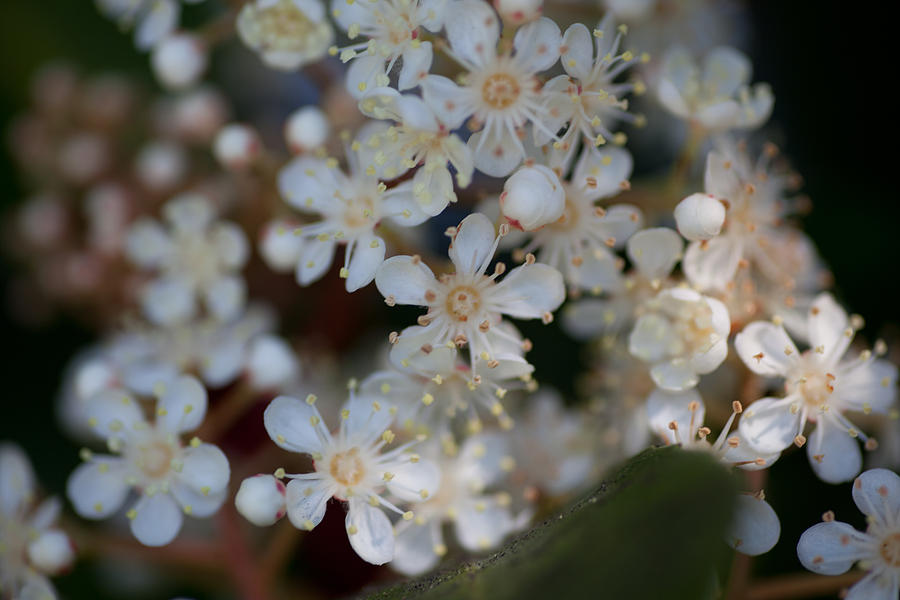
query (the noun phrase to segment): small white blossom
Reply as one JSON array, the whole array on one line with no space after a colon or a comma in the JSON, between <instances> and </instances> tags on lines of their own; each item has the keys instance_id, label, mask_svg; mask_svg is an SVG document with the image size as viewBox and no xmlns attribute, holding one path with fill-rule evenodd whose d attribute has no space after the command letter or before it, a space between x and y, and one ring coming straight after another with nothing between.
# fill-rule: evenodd
<instances>
[{"instance_id":1,"label":"small white blossom","mask_svg":"<svg viewBox=\"0 0 900 600\"><path fill-rule=\"evenodd\" d=\"M193 438L187 446L182 444L180 435L198 428L206 415L207 393L194 377L182 376L172 382L157 386L156 421L152 424L147 422L136 399L121 389L103 392L88 402L85 411L93 431L106 440L109 449L116 455L81 453L85 462L72 473L67 484L67 494L79 516L90 519L104 519L117 512L126 501L132 488L139 493L139 500L127 511L132 532L141 543L150 546L161 546L170 543L181 529L184 514L196 517L209 517L217 511L226 498L230 471L228 460L218 447Z\"/></svg>"},{"instance_id":2,"label":"small white blossom","mask_svg":"<svg viewBox=\"0 0 900 600\"><path fill-rule=\"evenodd\" d=\"M762 452L780 451L794 443L801 447L805 444L811 465L820 479L832 483L849 481L861 471L862 457L856 438L868 442L868 438L843 414L847 411L886 414L896 398L897 367L887 361L876 358L871 351L864 351L855 359L844 358L856 331L861 324L850 318L829 294L822 294L814 302L808 316L808 328L811 348L801 354L781 325L759 321L748 325L735 337L735 349L748 368L759 375L784 378L786 393L784 398L763 398L753 403L744 414L740 423L741 436ZM807 420L817 424L808 443L804 433Z\"/></svg>"},{"instance_id":3,"label":"small white blossom","mask_svg":"<svg viewBox=\"0 0 900 600\"><path fill-rule=\"evenodd\" d=\"M854 482L852 490L853 499L860 511L867 517L868 527L865 533L856 530L849 524L833 520L832 516L807 530L801 537L797 547L797 554L804 567L816 573L827 575L837 575L847 572L855 563L868 572L866 576L851 586L844 599L849 600L895 600L900 594L900 476L888 469L872 469L861 474Z\"/></svg>"},{"instance_id":4,"label":"small white blossom","mask_svg":"<svg viewBox=\"0 0 900 600\"><path fill-rule=\"evenodd\" d=\"M286 487L286 505L288 518L295 527L311 531L324 517L327 501L333 497L348 503L348 509L345 524L351 546L363 560L375 564L383 564L393 559L395 542L391 522L380 507L385 507L409 519L413 517L413 512L404 512L383 495L385 489L404 502L421 502L432 496L440 485L440 472L437 465L410 451L413 441L382 454L382 448L393 441L395 435L387 428L393 419L391 411L363 395L355 395L351 389L351 396L341 413L340 429L333 435L326 427L311 395L304 401L284 395L274 399L265 411L264 424L271 439L282 449L312 455L315 472L283 475L290 480Z\"/></svg>"},{"instance_id":5,"label":"small white blossom","mask_svg":"<svg viewBox=\"0 0 900 600\"><path fill-rule=\"evenodd\" d=\"M272 68L283 70L294 70L302 66L319 60L325 55L334 37L334 31L326 16L326 10L321 0L252 0L243 6L236 20L237 32L244 43L259 54L266 65Z\"/></svg>"},{"instance_id":6,"label":"small white blossom","mask_svg":"<svg viewBox=\"0 0 900 600\"><path fill-rule=\"evenodd\" d=\"M253 127L238 123L234 123L224 126L217 134L213 143L213 153L221 165L228 169L239 170L244 169L251 165L261 152L262 144L258 133Z\"/></svg>"},{"instance_id":7,"label":"small white blossom","mask_svg":"<svg viewBox=\"0 0 900 600\"><path fill-rule=\"evenodd\" d=\"M454 274L443 274L439 280L418 256L396 256L387 260L376 275L376 285L389 305L400 304L428 306L428 313L418 318L421 329L415 331L415 341L410 341L410 347L424 350L448 344L468 345L474 375L476 359L481 358L489 362L496 356L498 340L515 343L520 341L498 326L504 315L524 319L540 318L549 324L553 313L565 299L565 291L561 274L550 266L534 262L532 257L497 283L495 279L505 272L505 265L498 264L491 276L484 274L493 258L499 239L490 221L482 214L477 213L467 216L454 231L449 253L456 270ZM411 331L405 330L403 335L410 335Z\"/></svg>"},{"instance_id":8,"label":"small white blossom","mask_svg":"<svg viewBox=\"0 0 900 600\"><path fill-rule=\"evenodd\" d=\"M285 122L284 131L285 139L289 149L297 154L314 150L324 145L331 132L330 124L324 112L316 106L305 106L293 112Z\"/></svg>"},{"instance_id":9,"label":"small white blossom","mask_svg":"<svg viewBox=\"0 0 900 600\"><path fill-rule=\"evenodd\" d=\"M708 52L700 69L689 52L685 48L678 46L669 50L663 59L657 90L658 99L665 108L677 116L689 120L710 131L722 131L732 129L754 129L766 121L771 113L775 99L768 84L758 83L752 89L748 86L751 76L751 64L745 56L733 48L719 47Z\"/></svg>"},{"instance_id":10,"label":"small white blossom","mask_svg":"<svg viewBox=\"0 0 900 600\"><path fill-rule=\"evenodd\" d=\"M176 29L180 20L181 2L188 4L196 4L204 0L97 0L98 9L107 17L115 20L123 26L127 27L134 26L135 47L144 51L149 50Z\"/></svg>"},{"instance_id":11,"label":"small white blossom","mask_svg":"<svg viewBox=\"0 0 900 600\"><path fill-rule=\"evenodd\" d=\"M167 36L158 43L152 51L151 64L158 80L166 87L173 90L188 88L197 82L202 76L208 66L208 52L202 41L194 35L182 33Z\"/></svg>"},{"instance_id":12,"label":"small white blossom","mask_svg":"<svg viewBox=\"0 0 900 600\"><path fill-rule=\"evenodd\" d=\"M414 196L413 183L408 181L388 189L376 176L366 173L354 151L349 151L347 157L350 173L346 174L337 167L336 160L299 156L279 172L278 184L282 195L290 205L298 210L319 215L321 220L294 229L292 234L300 238L296 277L299 284L305 286L321 278L332 264L337 245L345 245L343 266L340 271L340 277L346 279L346 290L352 292L368 285L384 260L386 248L384 239L375 233L383 219L388 219L400 226L412 226L420 224L428 218L422 211Z\"/></svg>"},{"instance_id":13,"label":"small white blossom","mask_svg":"<svg viewBox=\"0 0 900 600\"><path fill-rule=\"evenodd\" d=\"M152 219L146 218L136 222L129 231L126 248L128 257L136 264L144 269L155 272L158 276L143 289L141 299L145 315L154 323L165 325L184 322L196 314L198 301L202 298L208 313L222 320L230 320L239 314L245 305L246 285L238 273L248 259L248 244L243 231L235 224L215 220L214 210L204 196L188 193L166 203L163 212L169 228Z\"/></svg>"},{"instance_id":14,"label":"small white blossom","mask_svg":"<svg viewBox=\"0 0 900 600\"><path fill-rule=\"evenodd\" d=\"M36 480L31 464L22 449L15 445L0 442L0 590L4 597L19 599L52 600L58 596L48 578L65 570L75 561L75 547L65 532L53 526L62 508L58 498L50 498L35 506Z\"/></svg>"}]
</instances>

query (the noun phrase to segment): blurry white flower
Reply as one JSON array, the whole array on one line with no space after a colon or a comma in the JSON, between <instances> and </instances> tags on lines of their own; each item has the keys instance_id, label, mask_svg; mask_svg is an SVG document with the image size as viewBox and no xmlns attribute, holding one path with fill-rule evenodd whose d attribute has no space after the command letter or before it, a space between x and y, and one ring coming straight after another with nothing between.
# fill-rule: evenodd
<instances>
[{"instance_id":1,"label":"blurry white flower","mask_svg":"<svg viewBox=\"0 0 900 600\"><path fill-rule=\"evenodd\" d=\"M246 285L238 273L248 259L248 244L243 231L233 223L216 221L213 208L204 196L193 194L185 194L170 201L163 209L168 228L153 219L145 218L133 224L128 235L126 250L129 258L141 268L157 273L157 277L146 286L142 293L142 303L145 315L155 323L165 325L185 322L196 313L198 300L202 299L209 314L224 321L238 316L245 305Z\"/></svg>"},{"instance_id":2,"label":"blurry white flower","mask_svg":"<svg viewBox=\"0 0 900 600\"><path fill-rule=\"evenodd\" d=\"M566 296L561 274L550 266L535 263L532 256L524 264L514 269L498 283L494 280L505 272L505 265L499 262L491 276L484 275L492 260L499 240L490 221L482 214L476 213L466 217L454 231L449 253L456 270L454 274L443 274L439 280L418 256L395 256L387 260L376 275L376 285L389 305L402 304L428 306L428 313L417 318L421 328L404 330L411 348L418 348L422 351L448 344L468 345L474 377L478 357L488 362L496 358L498 340L520 343L500 326L503 315L524 319L541 318L547 324Z\"/></svg>"},{"instance_id":3,"label":"blurry white flower","mask_svg":"<svg viewBox=\"0 0 900 600\"><path fill-rule=\"evenodd\" d=\"M337 245L345 245L343 266L340 271L340 277L346 279L346 290L352 292L368 285L384 260L386 249L384 239L374 232L384 218L402 226L418 225L427 219L414 196L413 183L408 181L389 188L376 177L367 173L359 162L355 152L348 151L349 175L338 169L336 160L298 156L279 172L278 183L283 198L295 209L320 216L321 220L295 228L291 233L299 238L296 277L299 284L305 286L321 278L331 265Z\"/></svg>"},{"instance_id":4,"label":"blurry white flower","mask_svg":"<svg viewBox=\"0 0 900 600\"><path fill-rule=\"evenodd\" d=\"M743 54L731 47L718 47L708 52L700 69L689 52L680 45L669 50L664 57L659 81L657 85L657 97L664 107L677 116L689 120L710 131L722 131L732 129L754 129L766 121L771 114L774 98L768 84L758 83L752 89L748 86L751 76L751 64Z\"/></svg>"},{"instance_id":5,"label":"blurry white flower","mask_svg":"<svg viewBox=\"0 0 900 600\"><path fill-rule=\"evenodd\" d=\"M431 42L421 40L420 26L431 32L438 32L442 27L447 0L378 0L361 2L341 0L332 0L332 13L339 25L345 30L352 43L346 47L329 49L332 55L340 54L342 62L351 62L346 74L346 90L357 99L372 88L389 86L388 74L399 59L402 63L398 78L397 89L404 90L416 87L430 70L432 59L432 47ZM363 41L355 41L359 36L365 36Z\"/></svg>"},{"instance_id":6,"label":"blurry white flower","mask_svg":"<svg viewBox=\"0 0 900 600\"><path fill-rule=\"evenodd\" d=\"M566 208L566 194L562 184L554 171L547 166L536 164L522 166L507 179L499 199L501 212L511 226L519 230L534 231L561 218Z\"/></svg>"},{"instance_id":7,"label":"blurry white flower","mask_svg":"<svg viewBox=\"0 0 900 600\"><path fill-rule=\"evenodd\" d=\"M182 525L183 516L208 517L215 513L225 500L230 472L228 460L218 447L193 438L187 446L182 445L180 436L199 427L206 415L207 395L202 385L193 377L184 376L157 387L156 421L152 425L145 420L138 402L128 393L120 389L103 392L88 402L85 412L94 431L103 438L114 455L83 453L84 463L75 469L68 480L67 494L78 514L87 519L104 519L115 513L125 503L132 488L141 496L128 512L132 532L141 543L150 546L165 546L176 537Z\"/></svg>"},{"instance_id":8,"label":"blurry white flower","mask_svg":"<svg viewBox=\"0 0 900 600\"><path fill-rule=\"evenodd\" d=\"M156 140L148 143L140 150L135 160L135 170L137 178L144 186L153 191L163 193L173 190L184 178L189 168L189 159L183 147L175 142Z\"/></svg>"},{"instance_id":9,"label":"blurry white flower","mask_svg":"<svg viewBox=\"0 0 900 600\"><path fill-rule=\"evenodd\" d=\"M333 435L326 427L311 395L304 401L285 396L275 398L265 411L264 421L267 432L274 442L287 451L310 454L313 458L315 471L311 473L282 475L290 480L286 487L286 506L288 516L294 527L311 531L324 517L327 502L332 496L349 504L345 523L351 546L363 560L375 564L383 564L393 559L395 542L391 522L380 507L385 507L411 520L413 513L403 511L383 495L385 489L403 502L421 502L432 496L439 487L441 475L437 465L409 451L415 440L382 454L381 449L394 440L394 434L387 428L394 418L390 411L363 395L355 395L351 389L351 396L341 413L340 429Z\"/></svg>"},{"instance_id":10,"label":"blurry white flower","mask_svg":"<svg viewBox=\"0 0 900 600\"><path fill-rule=\"evenodd\" d=\"M448 522L453 524L455 535L461 546L469 552L478 552L497 547L507 535L519 529L520 517L512 511L510 494L503 492L490 493L488 489L498 484L508 473L515 464L505 437L494 432L468 437L459 448L452 445L438 456L441 474L440 486L432 497L417 506L413 520L398 522L395 526L395 556L390 566L405 575L417 575L432 569L448 551L444 542L443 523Z\"/></svg>"},{"instance_id":11,"label":"blurry white flower","mask_svg":"<svg viewBox=\"0 0 900 600\"><path fill-rule=\"evenodd\" d=\"M208 63L208 55L206 47L197 36L181 33L165 37L154 47L151 57L151 64L158 80L166 87L172 89L179 89L186 88L194 84L201 78L205 71Z\"/></svg>"},{"instance_id":12,"label":"blurry white flower","mask_svg":"<svg viewBox=\"0 0 900 600\"><path fill-rule=\"evenodd\" d=\"M324 145L328 139L331 129L327 117L323 111L315 106L305 106L291 113L285 123L284 134L287 145L291 152L298 154L311 151Z\"/></svg>"},{"instance_id":13,"label":"blurry white flower","mask_svg":"<svg viewBox=\"0 0 900 600\"><path fill-rule=\"evenodd\" d=\"M678 287L661 291L656 297L648 300L642 308L644 312L638 319L629 337L629 351L639 359L652 364L650 375L660 388L670 391L682 391L693 387L699 382L699 375L712 372L723 362L727 354L727 341L731 324L726 307L719 301L687 288Z\"/></svg>"},{"instance_id":14,"label":"blurry white flower","mask_svg":"<svg viewBox=\"0 0 900 600\"><path fill-rule=\"evenodd\" d=\"M74 545L66 534L53 526L61 510L61 503L57 498L50 498L35 507L36 480L31 464L22 449L13 444L4 442L0 444L0 591L6 597L18 599L56 599L56 593L47 576L55 575L71 566L75 558Z\"/></svg>"},{"instance_id":15,"label":"blurry white flower","mask_svg":"<svg viewBox=\"0 0 900 600\"><path fill-rule=\"evenodd\" d=\"M334 31L325 14L325 8L321 0L252 0L244 5L237 17L236 24L237 32L245 44L259 54L266 65L275 69L294 70L304 65L317 61L325 55L334 37Z\"/></svg>"},{"instance_id":16,"label":"blurry white flower","mask_svg":"<svg viewBox=\"0 0 900 600\"><path fill-rule=\"evenodd\" d=\"M253 127L238 123L233 123L225 126L218 132L213 144L213 152L216 158L225 168L237 170L245 169L253 163L261 152L262 144L258 134Z\"/></svg>"},{"instance_id":17,"label":"blurry white flower","mask_svg":"<svg viewBox=\"0 0 900 600\"><path fill-rule=\"evenodd\" d=\"M448 164L456 170L456 182L463 189L471 182L474 169L472 154L468 146L442 122L428 104L416 96L402 95L390 88L377 88L363 96L358 104L362 113L374 118L395 121L394 125L382 124L368 128L361 137L360 158L368 169L385 179L393 179L419 166L412 179L414 196L422 211L430 216L438 215L451 202L456 202L456 196Z\"/></svg>"},{"instance_id":18,"label":"blurry white flower","mask_svg":"<svg viewBox=\"0 0 900 600\"><path fill-rule=\"evenodd\" d=\"M848 600L894 600L900 593L900 476L887 469L872 469L861 474L854 482L852 490L853 499L860 511L867 516L868 527L865 533L856 530L849 524L829 519L810 528L802 535L797 547L797 554L804 567L816 573L827 575L837 575L846 572L856 563L869 572L861 580L852 585L844 598Z\"/></svg>"},{"instance_id":19,"label":"blurry white flower","mask_svg":"<svg viewBox=\"0 0 900 600\"><path fill-rule=\"evenodd\" d=\"M849 481L861 471L862 459L857 438L867 442L867 447L871 447L867 437L843 415L845 411L886 414L896 398L897 367L886 360L877 359L870 350L864 351L855 359L843 359L861 322L848 316L829 294L821 294L813 304L808 317L808 328L811 348L801 354L781 325L759 321L748 325L735 337L735 349L748 368L759 375L784 378L787 395L783 398L763 398L753 403L744 414L740 423L741 436L762 452L778 452L794 443L801 447L806 444L811 467L821 479L830 483ZM817 423L808 444L804 432L807 421Z\"/></svg>"},{"instance_id":20,"label":"blurry white flower","mask_svg":"<svg viewBox=\"0 0 900 600\"><path fill-rule=\"evenodd\" d=\"M117 21L120 25L128 27L134 26L135 46L141 50L149 50L176 29L180 20L181 2L189 4L196 4L204 0L96 0L99 10L107 17Z\"/></svg>"},{"instance_id":21,"label":"blurry white flower","mask_svg":"<svg viewBox=\"0 0 900 600\"><path fill-rule=\"evenodd\" d=\"M467 71L460 86L444 76L428 75L422 83L425 100L433 107L440 121L453 130L470 117L474 117L474 125L481 130L469 137L468 145L473 150L475 167L486 174L497 177L508 175L525 157L525 148L518 134L528 124L554 139L556 119L542 108L543 96L537 74L550 68L558 61L561 38L558 26L551 20L543 17L522 27L516 32L513 43L514 53L498 54L499 20L490 5L478 0L454 0L449 7L445 24L450 53Z\"/></svg>"}]
</instances>

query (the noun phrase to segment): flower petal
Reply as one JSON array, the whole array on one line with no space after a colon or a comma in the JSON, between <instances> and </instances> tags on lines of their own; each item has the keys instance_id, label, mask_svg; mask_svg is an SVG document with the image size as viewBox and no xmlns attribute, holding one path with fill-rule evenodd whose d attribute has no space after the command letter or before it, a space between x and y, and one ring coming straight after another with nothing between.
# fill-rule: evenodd
<instances>
[{"instance_id":1,"label":"flower petal","mask_svg":"<svg viewBox=\"0 0 900 600\"><path fill-rule=\"evenodd\" d=\"M352 255L349 260L346 283L346 290L351 293L366 286L374 280L376 272L384 261L385 251L385 243L383 239L371 233L365 233L359 238L354 246Z\"/></svg>"},{"instance_id":2,"label":"flower petal","mask_svg":"<svg viewBox=\"0 0 900 600\"><path fill-rule=\"evenodd\" d=\"M394 557L394 538L393 531L390 521L381 509L371 506L367 501L359 499L350 499L349 508L345 523L350 543L356 553L364 560L372 564L379 565L387 563Z\"/></svg>"},{"instance_id":3,"label":"flower petal","mask_svg":"<svg viewBox=\"0 0 900 600\"><path fill-rule=\"evenodd\" d=\"M398 90L405 90L413 88L419 85L429 73L431 67L433 56L433 52L431 42L426 41L421 43L418 47L410 47L405 50L402 55L402 66L398 78Z\"/></svg>"},{"instance_id":4,"label":"flower petal","mask_svg":"<svg viewBox=\"0 0 900 600\"><path fill-rule=\"evenodd\" d=\"M437 465L431 461L423 458L414 462L410 460L392 468L391 472L394 476L387 484L388 489L397 497L408 502L418 502L429 498L436 494L441 482L441 473Z\"/></svg>"},{"instance_id":5,"label":"flower petal","mask_svg":"<svg viewBox=\"0 0 900 600\"><path fill-rule=\"evenodd\" d=\"M798 350L782 326L767 322L757 321L747 325L735 338L734 343L738 355L748 368L759 375L768 376L785 376L789 373L799 356Z\"/></svg>"},{"instance_id":6,"label":"flower petal","mask_svg":"<svg viewBox=\"0 0 900 600\"><path fill-rule=\"evenodd\" d=\"M297 528L305 531L310 530L320 523L324 517L328 500L331 498L330 488L314 480L304 480L294 479L287 484L285 502L288 517L293 525Z\"/></svg>"},{"instance_id":7,"label":"flower petal","mask_svg":"<svg viewBox=\"0 0 900 600\"><path fill-rule=\"evenodd\" d=\"M499 506L489 497L483 496L474 498L457 509L457 515L455 523L455 530L458 541L463 548L471 552L483 551L498 546L503 538L514 530L514 520L508 508Z\"/></svg>"},{"instance_id":8,"label":"flower petal","mask_svg":"<svg viewBox=\"0 0 900 600\"><path fill-rule=\"evenodd\" d=\"M33 499L35 491L35 475L28 457L20 447L11 443L1 443L0 448L0 513L5 518L14 518L24 510Z\"/></svg>"},{"instance_id":9,"label":"flower petal","mask_svg":"<svg viewBox=\"0 0 900 600\"><path fill-rule=\"evenodd\" d=\"M106 456L95 456L92 460L79 465L70 476L67 482L67 496L78 514L86 519L103 519L117 511L123 505L130 488L125 482L127 468L123 460L116 457Z\"/></svg>"},{"instance_id":10,"label":"flower petal","mask_svg":"<svg viewBox=\"0 0 900 600\"><path fill-rule=\"evenodd\" d=\"M441 556L437 551L444 549L439 520L435 519L421 523L415 520L400 524L396 527L395 552L391 567L404 575L413 576L427 572L437 565Z\"/></svg>"},{"instance_id":11,"label":"flower petal","mask_svg":"<svg viewBox=\"0 0 900 600\"><path fill-rule=\"evenodd\" d=\"M105 390L85 403L85 412L88 422L94 431L103 439L127 437L134 430L136 425L145 423L143 414L137 402L126 392L120 389Z\"/></svg>"},{"instance_id":12,"label":"flower petal","mask_svg":"<svg viewBox=\"0 0 900 600\"><path fill-rule=\"evenodd\" d=\"M288 396L278 396L269 404L264 413L264 426L271 439L282 448L294 452L313 454L322 450L322 444L316 430L321 418L315 408L307 402Z\"/></svg>"},{"instance_id":13,"label":"flower petal","mask_svg":"<svg viewBox=\"0 0 900 600\"><path fill-rule=\"evenodd\" d=\"M155 324L165 326L183 323L191 318L196 313L196 305L193 289L180 280L169 278L162 278L150 282L141 293L141 303L143 311L146 317Z\"/></svg>"},{"instance_id":14,"label":"flower petal","mask_svg":"<svg viewBox=\"0 0 900 600\"><path fill-rule=\"evenodd\" d=\"M857 531L846 523L835 521L819 523L808 529L802 534L797 547L798 558L805 568L816 573L826 575L837 575L848 571L856 561L866 556L866 550L860 547L868 542L868 536Z\"/></svg>"},{"instance_id":15,"label":"flower petal","mask_svg":"<svg viewBox=\"0 0 900 600\"><path fill-rule=\"evenodd\" d=\"M565 287L562 276L556 269L540 263L522 265L510 271L496 287L490 299L497 309L510 316L523 319L540 318L545 314L554 312L565 299Z\"/></svg>"},{"instance_id":16,"label":"flower petal","mask_svg":"<svg viewBox=\"0 0 900 600\"><path fill-rule=\"evenodd\" d=\"M702 426L705 418L705 406L699 392L694 389L678 392L655 389L647 399L647 412L650 428L657 434L672 444L688 441L693 441L694 432ZM678 435L668 427L672 422L678 426Z\"/></svg>"},{"instance_id":17,"label":"flower petal","mask_svg":"<svg viewBox=\"0 0 900 600\"><path fill-rule=\"evenodd\" d=\"M386 298L391 298L398 304L416 305L423 306L428 304L424 297L428 290L434 291L437 287L437 282L430 268L422 262L420 258L409 256L394 256L384 261L376 272L375 281L377 289Z\"/></svg>"},{"instance_id":18,"label":"flower petal","mask_svg":"<svg viewBox=\"0 0 900 600\"><path fill-rule=\"evenodd\" d=\"M575 23L567 28L563 37L563 50L561 58L562 65L568 75L583 81L587 79L593 67L593 39L587 27L581 23Z\"/></svg>"},{"instance_id":19,"label":"flower petal","mask_svg":"<svg viewBox=\"0 0 900 600\"><path fill-rule=\"evenodd\" d=\"M493 256L494 248L494 242L497 236L493 225L487 217L480 213L473 213L465 218L457 227L449 248L449 255L458 272L467 273L475 273Z\"/></svg>"},{"instance_id":20,"label":"flower petal","mask_svg":"<svg viewBox=\"0 0 900 600\"><path fill-rule=\"evenodd\" d=\"M731 97L737 92L738 88L750 80L752 69L751 64L747 57L736 49L728 47L717 47L706 53L703 63L702 87L711 95L718 97Z\"/></svg>"},{"instance_id":21,"label":"flower petal","mask_svg":"<svg viewBox=\"0 0 900 600\"><path fill-rule=\"evenodd\" d=\"M516 51L515 58L516 62L530 72L537 72L546 70L553 66L559 59L562 40L559 27L552 19L541 17L519 28L514 37L513 44Z\"/></svg>"},{"instance_id":22,"label":"flower petal","mask_svg":"<svg viewBox=\"0 0 900 600\"><path fill-rule=\"evenodd\" d=\"M151 496L142 496L134 508L136 513L131 521L131 530L136 539L144 545L155 547L167 545L176 537L181 528L183 520L182 510L169 494L158 493Z\"/></svg>"},{"instance_id":23,"label":"flower petal","mask_svg":"<svg viewBox=\"0 0 900 600\"><path fill-rule=\"evenodd\" d=\"M727 540L730 546L742 553L749 556L757 556L765 553L772 549L778 541L781 531L780 522L776 513L768 503L754 495L740 494L737 499L735 510L730 530L727 536Z\"/></svg>"},{"instance_id":24,"label":"flower petal","mask_svg":"<svg viewBox=\"0 0 900 600\"><path fill-rule=\"evenodd\" d=\"M164 390L157 404L157 426L172 433L183 433L197 428L204 420L207 408L207 392L203 385L195 378L191 376L182 376L164 385Z\"/></svg>"},{"instance_id":25,"label":"flower petal","mask_svg":"<svg viewBox=\"0 0 900 600\"><path fill-rule=\"evenodd\" d=\"M658 387L668 391L681 391L689 389L697 385L699 381L699 376L689 361L679 357L666 361L654 364L651 369L651 377Z\"/></svg>"},{"instance_id":26,"label":"flower petal","mask_svg":"<svg viewBox=\"0 0 900 600\"><path fill-rule=\"evenodd\" d=\"M800 416L792 413L790 406L796 399L789 397L784 399L768 398L759 399L754 402L743 413L739 423L739 430L742 437L753 448L764 453L770 453L779 452L792 444L798 432L799 420Z\"/></svg>"},{"instance_id":27,"label":"flower petal","mask_svg":"<svg viewBox=\"0 0 900 600\"><path fill-rule=\"evenodd\" d=\"M835 364L842 357L852 340L852 332L848 336L849 326L849 319L846 312L834 299L831 294L823 293L816 297L810 310L808 318L808 333L811 346L823 355L823 363L830 365Z\"/></svg>"},{"instance_id":28,"label":"flower petal","mask_svg":"<svg viewBox=\"0 0 900 600\"><path fill-rule=\"evenodd\" d=\"M303 248L296 269L296 279L301 286L307 286L321 278L332 264L336 246L335 242L331 239L323 241L317 238L304 240Z\"/></svg>"},{"instance_id":29,"label":"flower petal","mask_svg":"<svg viewBox=\"0 0 900 600\"><path fill-rule=\"evenodd\" d=\"M828 483L836 484L852 480L860 471L862 467L862 456L858 440L830 419L822 418L811 434L806 446L806 452L813 470L819 478Z\"/></svg>"},{"instance_id":30,"label":"flower petal","mask_svg":"<svg viewBox=\"0 0 900 600\"><path fill-rule=\"evenodd\" d=\"M463 61L473 66L483 65L491 57L495 55L497 42L499 38L499 21L495 13L488 3L477 0L462 0L455 3L452 10L448 11L444 24L447 38L453 53Z\"/></svg>"},{"instance_id":31,"label":"flower petal","mask_svg":"<svg viewBox=\"0 0 900 600\"><path fill-rule=\"evenodd\" d=\"M879 468L866 471L857 477L853 484L852 493L854 501L862 513L868 516L877 518L883 523L888 523L900 513L900 476L896 473L887 469Z\"/></svg>"},{"instance_id":32,"label":"flower petal","mask_svg":"<svg viewBox=\"0 0 900 600\"><path fill-rule=\"evenodd\" d=\"M681 238L675 231L668 228L651 228L637 232L627 242L627 255L642 276L652 281L665 279L671 272L675 265L681 257L683 242Z\"/></svg>"}]
</instances>

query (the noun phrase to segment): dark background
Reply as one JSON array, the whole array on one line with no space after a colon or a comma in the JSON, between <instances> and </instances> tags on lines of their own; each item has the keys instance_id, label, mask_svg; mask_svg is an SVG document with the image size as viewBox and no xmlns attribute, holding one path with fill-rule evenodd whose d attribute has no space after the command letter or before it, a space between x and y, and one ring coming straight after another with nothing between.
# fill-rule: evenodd
<instances>
[{"instance_id":1,"label":"dark background","mask_svg":"<svg viewBox=\"0 0 900 600\"><path fill-rule=\"evenodd\" d=\"M864 335L873 341L879 334L890 337L897 320L898 215L897 93L889 87L897 77L896 26L885 5L867 3L863 12L846 3L767 0L749 2L754 80L771 82L776 98L773 120L784 133L783 149L805 180L804 191L813 199L813 211L805 220L805 227L835 275L837 293L847 306L867 319ZM0 6L0 129L5 130L10 117L27 106L29 76L43 62L61 57L81 65L87 73L103 70L124 70L152 85L145 58L134 52L130 37L98 14L92 2L67 0L5 0ZM65 478L78 461L76 448L58 434L51 408L63 367L74 352L90 341L90 333L71 320L59 318L40 328L25 329L10 321L4 306L0 320L0 339L4 348L2 361L3 405L0 414L0 439L12 439L26 447L46 488L61 494ZM778 464L767 487L768 498L782 519L782 540L772 552L754 562L757 575L801 571L794 549L798 536L827 509L836 509L838 519L864 525L850 500L849 486L828 486L813 477L803 452L794 452ZM0 153L0 202L4 213L25 194L9 161L5 143ZM72 597L79 588L87 599L100 597L75 574L59 582ZM546 347L534 360L545 379L553 379L544 361L559 353ZM2 295L10 266L2 261Z\"/></svg>"}]
</instances>

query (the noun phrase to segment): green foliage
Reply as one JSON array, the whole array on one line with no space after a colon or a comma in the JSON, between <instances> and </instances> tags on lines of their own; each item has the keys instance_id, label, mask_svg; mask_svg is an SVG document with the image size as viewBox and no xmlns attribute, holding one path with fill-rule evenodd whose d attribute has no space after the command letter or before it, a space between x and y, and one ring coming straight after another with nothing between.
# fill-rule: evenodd
<instances>
[{"instance_id":1,"label":"green foliage","mask_svg":"<svg viewBox=\"0 0 900 600\"><path fill-rule=\"evenodd\" d=\"M565 512L540 524L485 559L466 563L456 569L379 591L368 596L368 600L416 599L421 600L557 598L569 600L582 598L639 599L692 599L707 597L714 586L713 570L723 557L731 553L722 540L730 520L736 488L732 475L709 455L672 448L648 449L621 467L612 478Z\"/></svg>"}]
</instances>

